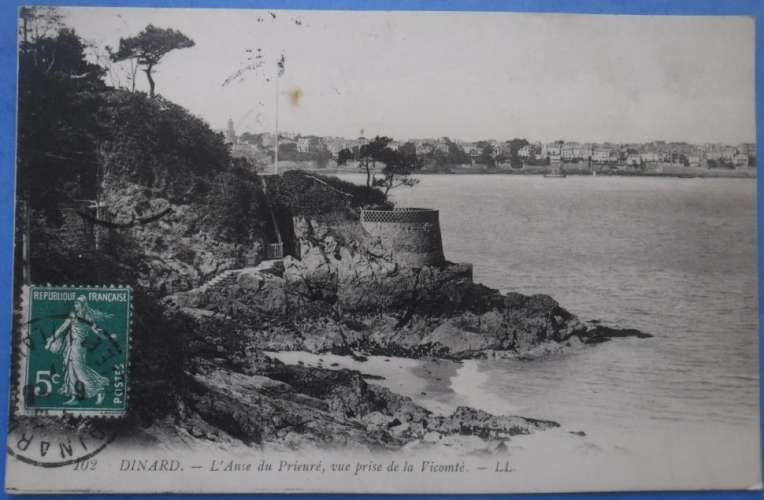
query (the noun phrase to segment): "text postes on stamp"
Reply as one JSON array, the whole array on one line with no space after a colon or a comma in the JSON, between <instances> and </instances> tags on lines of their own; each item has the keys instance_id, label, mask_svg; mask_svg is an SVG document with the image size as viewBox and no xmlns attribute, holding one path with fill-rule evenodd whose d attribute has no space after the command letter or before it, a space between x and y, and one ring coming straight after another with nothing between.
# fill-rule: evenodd
<instances>
[{"instance_id":1,"label":"text postes on stamp","mask_svg":"<svg viewBox=\"0 0 764 500\"><path fill-rule=\"evenodd\" d=\"M123 416L126 412L128 401L128 375L132 302L132 290L127 287L74 287L28 286L23 289L22 334L18 347L20 351L19 374L17 382L17 410L19 415Z\"/></svg>"}]
</instances>

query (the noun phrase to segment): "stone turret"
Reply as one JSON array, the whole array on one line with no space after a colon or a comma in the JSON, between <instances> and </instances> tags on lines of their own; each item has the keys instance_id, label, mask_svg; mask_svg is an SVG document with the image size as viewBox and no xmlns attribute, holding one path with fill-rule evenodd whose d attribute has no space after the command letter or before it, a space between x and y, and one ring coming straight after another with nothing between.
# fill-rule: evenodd
<instances>
[{"instance_id":1,"label":"stone turret","mask_svg":"<svg viewBox=\"0 0 764 500\"><path fill-rule=\"evenodd\" d=\"M439 266L445 263L439 221L439 211L421 208L399 208L391 210L361 210L361 223L363 227L370 235L379 239L382 245L390 251L398 263L407 267Z\"/></svg>"}]
</instances>

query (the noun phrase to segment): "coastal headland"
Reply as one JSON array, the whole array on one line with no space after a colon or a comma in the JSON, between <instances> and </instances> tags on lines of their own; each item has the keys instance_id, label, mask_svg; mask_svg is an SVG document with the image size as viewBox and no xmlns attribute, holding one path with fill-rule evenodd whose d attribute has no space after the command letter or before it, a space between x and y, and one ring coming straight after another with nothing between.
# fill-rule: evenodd
<instances>
[{"instance_id":1,"label":"coastal headland","mask_svg":"<svg viewBox=\"0 0 764 500\"><path fill-rule=\"evenodd\" d=\"M135 312L131 356L129 413L122 425L124 440L141 443L140 435L172 446L260 446L284 449L333 447L392 450L420 443L468 437L493 450L510 437L555 427L559 423L519 416L497 416L475 408L459 407L446 414L425 408L410 397L393 392L359 370L288 364L265 352L331 353L361 360L372 355L406 358L462 359L492 357L514 362L566 348L586 346L623 336L649 337L647 333L582 321L547 295L504 294L473 281L471 264L447 262L448 250L424 240L411 242L411 259L400 259L400 248L390 248L384 229L375 234L362 221L361 212L394 210L386 191L406 181L409 171L388 171L387 185L358 185L313 172L284 170L278 175L263 175L250 163L232 155L222 136L179 106L163 98L110 89L97 95L102 113L92 117L109 125L93 151L93 162L104 167L97 186L98 206L78 202L94 192L62 191L59 198L35 195L28 206L20 196L17 225L29 247L29 259L16 258L16 282L118 284L132 287ZM433 206L414 225L406 224L395 235L406 246L406 231L436 231ZM22 181L50 170L48 163L18 171ZM415 258L420 245L429 245L426 259ZM21 144L20 155L28 158L31 146ZM85 119L77 127L90 126Z\"/></svg>"},{"instance_id":2,"label":"coastal headland","mask_svg":"<svg viewBox=\"0 0 764 500\"><path fill-rule=\"evenodd\" d=\"M547 295L504 294L472 281L472 265L448 262L411 268L400 263L388 245L364 229L357 210L348 206L319 214L294 215L291 220L292 234L286 238L294 254L248 267L227 270L201 286L165 296L162 303L187 332L183 429L200 439L222 432L242 442L286 446L348 446L387 450L452 435L475 435L490 448L515 435L556 427L558 423L517 416L496 416L465 406L448 415L438 414L375 383L375 378L361 371L328 365L285 364L269 352L297 351L345 356L361 363L370 356L432 359L503 358L512 363L562 349L600 343L618 337L651 337L647 333L580 320ZM284 179L302 179L304 191L321 190L338 201L344 198L298 172L284 173ZM345 187L335 179L333 186Z\"/></svg>"}]
</instances>

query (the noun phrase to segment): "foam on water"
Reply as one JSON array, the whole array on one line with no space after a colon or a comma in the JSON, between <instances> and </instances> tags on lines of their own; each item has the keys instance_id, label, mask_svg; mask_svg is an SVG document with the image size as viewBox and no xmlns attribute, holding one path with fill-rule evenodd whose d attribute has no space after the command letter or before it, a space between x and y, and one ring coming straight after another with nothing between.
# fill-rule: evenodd
<instances>
[{"instance_id":1,"label":"foam on water","mask_svg":"<svg viewBox=\"0 0 764 500\"><path fill-rule=\"evenodd\" d=\"M621 449L654 461L658 450L669 461L659 460L650 476L657 480L661 466L687 477L717 475L735 462L737 479L758 479L759 407L758 327L756 246L756 184L754 180L581 177L552 180L536 176L422 176L415 189L394 191L398 205L439 208L446 258L474 264L475 280L504 291L550 294L566 308L585 319L598 319L652 333L654 339L620 339L601 345L531 361L472 361L464 363L451 380L453 395L469 405L496 412L547 418L599 435L598 446L607 448L609 442L621 442ZM615 450L607 460L618 460Z\"/></svg>"}]
</instances>

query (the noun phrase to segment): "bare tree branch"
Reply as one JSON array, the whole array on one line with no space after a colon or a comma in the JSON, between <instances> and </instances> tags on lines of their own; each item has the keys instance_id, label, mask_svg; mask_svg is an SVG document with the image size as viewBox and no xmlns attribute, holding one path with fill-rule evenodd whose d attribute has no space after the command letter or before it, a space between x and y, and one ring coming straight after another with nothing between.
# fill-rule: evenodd
<instances>
[{"instance_id":1,"label":"bare tree branch","mask_svg":"<svg viewBox=\"0 0 764 500\"><path fill-rule=\"evenodd\" d=\"M169 207L155 214L145 217L137 218L133 215L131 222L121 223L108 221L99 219L79 210L78 209L77 214L84 219L94 224L106 227L115 228L128 228L147 224L155 221L173 212L172 207Z\"/></svg>"}]
</instances>

